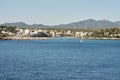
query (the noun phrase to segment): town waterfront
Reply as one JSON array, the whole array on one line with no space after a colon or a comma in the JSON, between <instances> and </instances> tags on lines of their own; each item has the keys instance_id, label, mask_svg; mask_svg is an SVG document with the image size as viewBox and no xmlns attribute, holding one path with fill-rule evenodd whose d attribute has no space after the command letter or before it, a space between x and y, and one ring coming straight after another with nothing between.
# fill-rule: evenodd
<instances>
[{"instance_id":1,"label":"town waterfront","mask_svg":"<svg viewBox=\"0 0 120 80\"><path fill-rule=\"evenodd\" d=\"M1 40L0 43L0 80L120 80L120 40L89 40L85 39L82 43L80 43L80 39L72 38L67 38L64 37L60 38L53 38L46 40L18 40L20 41L14 40Z\"/></svg>"}]
</instances>

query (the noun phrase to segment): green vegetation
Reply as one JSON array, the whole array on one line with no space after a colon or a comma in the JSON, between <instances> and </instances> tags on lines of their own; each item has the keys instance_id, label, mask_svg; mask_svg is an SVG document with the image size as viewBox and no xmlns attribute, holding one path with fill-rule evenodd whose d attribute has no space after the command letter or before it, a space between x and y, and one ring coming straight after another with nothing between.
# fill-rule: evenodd
<instances>
[{"instance_id":1,"label":"green vegetation","mask_svg":"<svg viewBox=\"0 0 120 80\"><path fill-rule=\"evenodd\" d=\"M101 37L112 38L120 38L120 28L106 28L108 29L104 29L94 30L92 36L93 37L98 38L96 37L103 38Z\"/></svg>"},{"instance_id":2,"label":"green vegetation","mask_svg":"<svg viewBox=\"0 0 120 80\"><path fill-rule=\"evenodd\" d=\"M1 25L0 28L1 32L2 30L6 31L16 33L16 29L15 31L16 27L9 26L9 27Z\"/></svg>"},{"instance_id":3,"label":"green vegetation","mask_svg":"<svg viewBox=\"0 0 120 80\"><path fill-rule=\"evenodd\" d=\"M31 37L48 37L50 36L42 32L40 32L37 34L31 35Z\"/></svg>"},{"instance_id":4,"label":"green vegetation","mask_svg":"<svg viewBox=\"0 0 120 80\"><path fill-rule=\"evenodd\" d=\"M3 35L0 31L0 37L4 36Z\"/></svg>"},{"instance_id":5,"label":"green vegetation","mask_svg":"<svg viewBox=\"0 0 120 80\"><path fill-rule=\"evenodd\" d=\"M0 26L0 37L4 37L9 35L7 34L3 34L2 31L14 33L18 32L14 29L16 29L16 27L9 26L9 27L1 25Z\"/></svg>"}]
</instances>

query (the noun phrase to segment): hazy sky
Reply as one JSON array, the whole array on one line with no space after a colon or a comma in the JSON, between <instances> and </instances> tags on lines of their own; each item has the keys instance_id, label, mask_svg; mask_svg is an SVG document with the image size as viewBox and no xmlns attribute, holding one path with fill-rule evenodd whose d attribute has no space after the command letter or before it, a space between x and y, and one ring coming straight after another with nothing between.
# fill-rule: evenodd
<instances>
[{"instance_id":1,"label":"hazy sky","mask_svg":"<svg viewBox=\"0 0 120 80\"><path fill-rule=\"evenodd\" d=\"M107 19L112 21L116 21L119 20L120 22L120 0L0 0L0 24L7 22L17 22L21 21L26 23L31 24L37 23L50 25L59 24L74 22L89 19L97 19L95 20L103 19Z\"/></svg>"}]
</instances>

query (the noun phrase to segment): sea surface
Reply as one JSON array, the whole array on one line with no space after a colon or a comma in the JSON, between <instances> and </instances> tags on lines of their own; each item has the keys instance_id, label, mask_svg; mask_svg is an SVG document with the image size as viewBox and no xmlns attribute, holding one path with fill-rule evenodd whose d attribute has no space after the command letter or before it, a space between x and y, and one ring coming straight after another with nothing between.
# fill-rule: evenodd
<instances>
[{"instance_id":1,"label":"sea surface","mask_svg":"<svg viewBox=\"0 0 120 80\"><path fill-rule=\"evenodd\" d=\"M64 38L55 38L47 40L20 40L16 41L8 40L1 40L0 43L0 80L120 80L120 40L83 40L82 44L81 42L80 44L80 39L72 38L66 38L62 37Z\"/></svg>"}]
</instances>

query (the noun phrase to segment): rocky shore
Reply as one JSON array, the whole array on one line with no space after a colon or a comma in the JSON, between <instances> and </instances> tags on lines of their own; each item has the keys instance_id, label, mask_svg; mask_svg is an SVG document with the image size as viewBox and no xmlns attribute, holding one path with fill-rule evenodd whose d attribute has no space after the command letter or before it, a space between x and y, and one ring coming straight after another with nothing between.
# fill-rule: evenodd
<instances>
[{"instance_id":1,"label":"rocky shore","mask_svg":"<svg viewBox=\"0 0 120 80\"><path fill-rule=\"evenodd\" d=\"M0 37L0 40L48 40L49 38L53 38L51 37ZM88 38L82 38L85 39L98 40L120 40L120 38L96 38L90 37ZM75 38L76 38L76 37L75 36ZM80 37L80 39L81 39L81 38Z\"/></svg>"},{"instance_id":2,"label":"rocky shore","mask_svg":"<svg viewBox=\"0 0 120 80\"><path fill-rule=\"evenodd\" d=\"M0 40L45 40L49 39L49 37L1 37Z\"/></svg>"},{"instance_id":3,"label":"rocky shore","mask_svg":"<svg viewBox=\"0 0 120 80\"><path fill-rule=\"evenodd\" d=\"M89 37L91 38L85 38L88 39L99 40L120 40L120 38L103 38L105 37L101 38L95 38L91 37L93 38Z\"/></svg>"}]
</instances>

